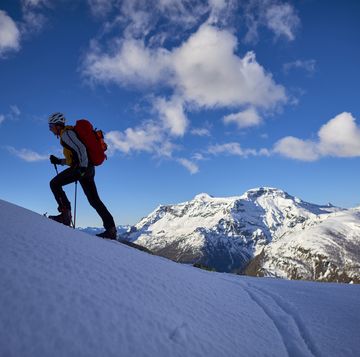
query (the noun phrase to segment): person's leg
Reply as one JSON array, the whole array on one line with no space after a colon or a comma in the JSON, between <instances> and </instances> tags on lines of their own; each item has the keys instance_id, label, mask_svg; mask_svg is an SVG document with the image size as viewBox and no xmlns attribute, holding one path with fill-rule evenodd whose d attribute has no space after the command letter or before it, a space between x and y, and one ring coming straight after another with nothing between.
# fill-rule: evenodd
<instances>
[{"instance_id":1,"label":"person's leg","mask_svg":"<svg viewBox=\"0 0 360 357\"><path fill-rule=\"evenodd\" d=\"M50 182L50 187L58 204L58 211L61 212L60 215L49 216L51 219L69 226L71 225L71 205L62 187L73 182L77 181L77 174L73 168L68 168L56 175Z\"/></svg>"},{"instance_id":2,"label":"person's leg","mask_svg":"<svg viewBox=\"0 0 360 357\"><path fill-rule=\"evenodd\" d=\"M95 174L95 170L92 166L86 175L79 181L88 200L90 204L97 212L103 221L103 225L106 230L114 230L116 235L116 230L114 220L112 216L104 204L99 197L94 179Z\"/></svg>"}]
</instances>

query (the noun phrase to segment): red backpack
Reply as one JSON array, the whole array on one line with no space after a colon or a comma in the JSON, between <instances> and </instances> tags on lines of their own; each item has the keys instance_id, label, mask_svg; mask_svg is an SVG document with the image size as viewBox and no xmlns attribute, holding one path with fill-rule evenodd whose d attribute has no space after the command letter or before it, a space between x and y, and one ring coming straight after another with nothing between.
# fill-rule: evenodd
<instances>
[{"instance_id":1,"label":"red backpack","mask_svg":"<svg viewBox=\"0 0 360 357\"><path fill-rule=\"evenodd\" d=\"M85 146L87 150L88 156L91 163L96 166L101 165L107 157L105 153L107 149L107 145L104 140L104 136L102 131L94 129L92 125L89 121L85 119L81 119L76 122L74 129L78 137Z\"/></svg>"}]
</instances>

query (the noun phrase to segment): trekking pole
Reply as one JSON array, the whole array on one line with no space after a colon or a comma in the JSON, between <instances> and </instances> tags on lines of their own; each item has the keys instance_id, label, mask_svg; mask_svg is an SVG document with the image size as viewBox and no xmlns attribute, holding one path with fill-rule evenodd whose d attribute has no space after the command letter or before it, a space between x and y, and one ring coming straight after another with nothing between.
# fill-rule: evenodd
<instances>
[{"instance_id":1,"label":"trekking pole","mask_svg":"<svg viewBox=\"0 0 360 357\"><path fill-rule=\"evenodd\" d=\"M56 172L58 176L58 171L57 166L58 165L54 164L54 167L56 171Z\"/></svg>"},{"instance_id":2,"label":"trekking pole","mask_svg":"<svg viewBox=\"0 0 360 357\"><path fill-rule=\"evenodd\" d=\"M78 181L75 181L75 195L74 210L74 216L73 227L75 230L76 226L76 216L77 200L77 185Z\"/></svg>"}]
</instances>

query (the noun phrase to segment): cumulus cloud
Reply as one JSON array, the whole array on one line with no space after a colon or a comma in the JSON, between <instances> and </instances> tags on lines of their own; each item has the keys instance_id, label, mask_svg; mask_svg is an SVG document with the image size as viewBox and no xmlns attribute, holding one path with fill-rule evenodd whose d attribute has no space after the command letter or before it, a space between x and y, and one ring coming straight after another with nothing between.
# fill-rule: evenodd
<instances>
[{"instance_id":1,"label":"cumulus cloud","mask_svg":"<svg viewBox=\"0 0 360 357\"><path fill-rule=\"evenodd\" d=\"M187 159L183 158L181 158L177 159L177 163L178 162L188 170L191 174L195 174L199 172L199 168L197 164Z\"/></svg>"},{"instance_id":2,"label":"cumulus cloud","mask_svg":"<svg viewBox=\"0 0 360 357\"><path fill-rule=\"evenodd\" d=\"M228 115L223 118L224 123L227 124L234 123L241 129L254 126L258 126L262 121L262 120L255 108L248 108L247 110L240 112Z\"/></svg>"},{"instance_id":3,"label":"cumulus cloud","mask_svg":"<svg viewBox=\"0 0 360 357\"><path fill-rule=\"evenodd\" d=\"M242 58L235 54L237 43L236 37L226 30L221 30L212 26L204 25L181 46L173 52L173 62L175 73L175 85L178 92L188 101L204 107L221 107L251 104L255 106L270 107L287 100L284 88L274 82L272 78L257 61L253 52L249 52Z\"/></svg>"},{"instance_id":4,"label":"cumulus cloud","mask_svg":"<svg viewBox=\"0 0 360 357\"><path fill-rule=\"evenodd\" d=\"M319 129L317 140L305 140L289 136L278 141L274 146L274 152L289 158L306 161L314 161L323 157L329 156L336 157L356 157L360 156L360 129L351 113L343 112L330 120Z\"/></svg>"},{"instance_id":5,"label":"cumulus cloud","mask_svg":"<svg viewBox=\"0 0 360 357\"><path fill-rule=\"evenodd\" d=\"M163 98L159 98L155 100L154 106L155 110L159 113L165 127L170 131L171 135L178 136L182 136L184 135L188 125L188 120L184 112L183 103L181 99L175 97L168 101Z\"/></svg>"},{"instance_id":6,"label":"cumulus cloud","mask_svg":"<svg viewBox=\"0 0 360 357\"><path fill-rule=\"evenodd\" d=\"M238 38L235 36L237 25L234 17L247 16L251 11L255 13L254 22L247 21L249 28L255 24L254 30L258 36L260 26L267 27L278 38L283 37L292 41L299 22L294 8L286 3L272 0L240 2L236 0L137 0L131 1L109 0L87 0L93 15L107 16L107 20L99 37L91 41L91 46L84 58L82 70L85 79L95 84L105 84L114 83L123 87L134 87L143 93L151 89L151 97L152 113L158 116L151 121L161 134L156 138L147 122L123 131L113 131L107 135L114 149L126 153L142 151L160 155L161 151L170 158L175 146L172 141L184 135L190 130L191 135L210 136L208 129L191 129L189 118L192 111L215 109L228 109L233 113L223 118L225 124L233 123L242 128L259 125L262 121L261 113L272 111L285 104L288 100L285 88L276 82L272 76L257 60L254 52L240 54ZM223 148L223 153L231 153L243 156L260 153L255 150L244 150L234 146ZM220 147L211 149L214 156L217 149L219 154ZM121 33L121 37L111 37L115 33Z\"/></svg>"},{"instance_id":7,"label":"cumulus cloud","mask_svg":"<svg viewBox=\"0 0 360 357\"><path fill-rule=\"evenodd\" d=\"M146 47L143 40L127 39L119 41L115 41L113 45L114 49L111 53L107 54L102 51L94 41L91 52L87 55L84 64L84 75L91 80L104 83L114 82L122 86L130 84L140 86L147 86L161 83L162 81L166 81L169 58L167 49L153 49Z\"/></svg>"},{"instance_id":8,"label":"cumulus cloud","mask_svg":"<svg viewBox=\"0 0 360 357\"><path fill-rule=\"evenodd\" d=\"M173 143L168 136L168 132L165 131L163 127L152 121L149 121L134 128L127 128L124 132L118 131L111 131L104 136L109 146L109 154L112 155L117 151L126 154L146 152L152 155L156 158L165 158L168 160L176 162L187 169L191 174L195 174L199 172L199 168L197 164L189 159L173 157L173 152L178 148Z\"/></svg>"},{"instance_id":9,"label":"cumulus cloud","mask_svg":"<svg viewBox=\"0 0 360 357\"><path fill-rule=\"evenodd\" d=\"M20 149L20 150L10 146L6 148L8 149L8 151L15 156L27 162L35 162L47 160L49 159L49 155L42 155L36 152L29 149Z\"/></svg>"},{"instance_id":10,"label":"cumulus cloud","mask_svg":"<svg viewBox=\"0 0 360 357\"><path fill-rule=\"evenodd\" d=\"M47 8L52 6L53 1L49 0L21 0L21 11L22 19L16 22L4 11L0 9L0 58L12 51L19 51L21 42L24 38L29 37L32 33L41 31L47 20L41 11L46 7Z\"/></svg>"},{"instance_id":11,"label":"cumulus cloud","mask_svg":"<svg viewBox=\"0 0 360 357\"><path fill-rule=\"evenodd\" d=\"M304 161L313 161L319 159L319 154L317 150L317 144L309 140L303 140L295 137L289 136L284 138L283 138L277 142L274 146L274 152L282 155L286 157Z\"/></svg>"},{"instance_id":12,"label":"cumulus cloud","mask_svg":"<svg viewBox=\"0 0 360 357\"><path fill-rule=\"evenodd\" d=\"M133 152L147 152L156 155L168 157L170 158L174 149L174 145L165 137L163 129L160 126L153 122L149 121L144 123L137 127L133 128L127 128L124 132L118 131L113 131L109 132L104 136L109 146L110 153L114 153L116 150L126 154Z\"/></svg>"},{"instance_id":13,"label":"cumulus cloud","mask_svg":"<svg viewBox=\"0 0 360 357\"><path fill-rule=\"evenodd\" d=\"M204 25L179 47L170 52L163 48L152 49L145 46L143 41L133 40L122 41L116 53L110 54L104 54L99 50L93 51L86 57L84 73L86 76L101 82L115 82L121 85L128 83L137 83L142 85L167 84L179 98L186 102L192 103L200 107L220 107L250 105L266 108L270 108L287 101L284 87L275 83L272 78L257 61L253 52L249 52L242 58L235 54L237 43L236 37L226 30L221 30L212 26Z\"/></svg>"},{"instance_id":14,"label":"cumulus cloud","mask_svg":"<svg viewBox=\"0 0 360 357\"><path fill-rule=\"evenodd\" d=\"M85 62L84 73L87 78L96 82L107 83L114 82L121 86L132 85L143 88L147 86L164 87L172 93L170 99L155 96L152 101L153 111L158 117L156 124L143 124L134 128L128 128L124 132L116 131L107 134L107 138L113 148L125 153L140 151L171 157L174 146L172 139L185 135L190 125L184 108L208 109L213 108L249 108L223 118L226 123L234 122L241 128L257 125L262 121L256 107L266 111L284 103L287 99L284 87L275 83L271 75L256 61L255 54L251 51L243 57L236 55L237 39L231 32L205 24L179 46L169 50L162 47L149 47L143 39L124 39L114 42L113 51L106 53L102 52L100 47L95 43ZM224 147L223 152L245 156L256 153L251 150L243 150L236 147ZM196 131L192 130L193 135L209 135L209 130ZM211 154L220 153L221 148L210 148ZM189 163L185 163L190 171L194 172L196 168L189 169ZM185 161L176 161L184 166Z\"/></svg>"},{"instance_id":15,"label":"cumulus cloud","mask_svg":"<svg viewBox=\"0 0 360 357\"><path fill-rule=\"evenodd\" d=\"M17 25L11 17L4 11L0 10L0 57L4 56L7 53L11 51L16 51L20 49L20 33L19 29Z\"/></svg>"}]
</instances>

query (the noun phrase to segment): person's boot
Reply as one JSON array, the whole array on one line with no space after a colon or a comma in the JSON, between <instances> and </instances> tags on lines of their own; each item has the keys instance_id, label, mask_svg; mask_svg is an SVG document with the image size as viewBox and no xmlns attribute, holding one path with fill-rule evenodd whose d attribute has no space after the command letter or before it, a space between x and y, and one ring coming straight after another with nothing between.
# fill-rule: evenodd
<instances>
[{"instance_id":1,"label":"person's boot","mask_svg":"<svg viewBox=\"0 0 360 357\"><path fill-rule=\"evenodd\" d=\"M117 234L116 227L112 227L107 229L103 232L98 234L96 234L96 236L107 239L116 240L117 238Z\"/></svg>"},{"instance_id":2,"label":"person's boot","mask_svg":"<svg viewBox=\"0 0 360 357\"><path fill-rule=\"evenodd\" d=\"M71 226L72 220L71 209L65 208L59 208L59 211L62 212L58 215L51 215L47 217L55 221L63 224L67 226Z\"/></svg>"}]
</instances>

